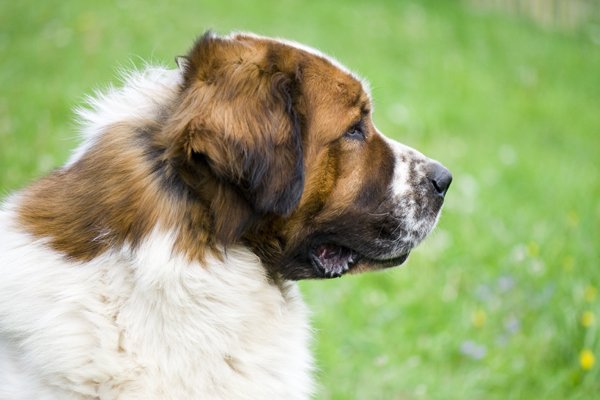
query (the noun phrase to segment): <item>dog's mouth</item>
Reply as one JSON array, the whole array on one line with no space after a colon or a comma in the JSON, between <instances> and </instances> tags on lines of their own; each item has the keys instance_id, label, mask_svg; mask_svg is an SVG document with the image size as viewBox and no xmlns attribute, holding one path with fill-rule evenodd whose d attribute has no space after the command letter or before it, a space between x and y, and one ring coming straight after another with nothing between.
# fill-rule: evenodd
<instances>
[{"instance_id":1,"label":"dog's mouth","mask_svg":"<svg viewBox=\"0 0 600 400\"><path fill-rule=\"evenodd\" d=\"M332 243L322 243L312 248L309 252L309 257L313 266L319 275L325 278L333 278L341 276L350 270L356 265L362 262L370 264L375 264L382 268L386 268L400 265L405 262L409 255L409 252L396 257L384 259L375 259L367 257L350 248Z\"/></svg>"}]
</instances>

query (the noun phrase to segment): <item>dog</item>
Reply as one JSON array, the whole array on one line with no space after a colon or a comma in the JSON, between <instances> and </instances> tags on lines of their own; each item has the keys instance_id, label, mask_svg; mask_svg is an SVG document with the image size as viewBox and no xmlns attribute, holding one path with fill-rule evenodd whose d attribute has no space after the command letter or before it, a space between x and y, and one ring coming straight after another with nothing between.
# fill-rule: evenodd
<instances>
[{"instance_id":1,"label":"dog","mask_svg":"<svg viewBox=\"0 0 600 400\"><path fill-rule=\"evenodd\" d=\"M379 270L402 264L436 224L452 175L445 167L410 148L385 137L373 125L371 100L366 84L333 59L298 43L243 33L221 36L208 32L199 38L186 56L177 59L177 69L151 68L129 74L123 87L95 97L79 113L84 140L65 165L6 199L0 213L0 399L253 399L308 399L314 391L309 315L297 287L297 280L333 278L348 274Z\"/></svg>"}]
</instances>

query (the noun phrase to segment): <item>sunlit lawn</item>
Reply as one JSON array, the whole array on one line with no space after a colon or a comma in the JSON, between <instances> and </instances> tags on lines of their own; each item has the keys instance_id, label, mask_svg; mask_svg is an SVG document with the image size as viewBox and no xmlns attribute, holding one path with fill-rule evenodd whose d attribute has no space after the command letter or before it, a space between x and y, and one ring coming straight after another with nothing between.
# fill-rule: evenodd
<instances>
[{"instance_id":1,"label":"sunlit lawn","mask_svg":"<svg viewBox=\"0 0 600 400\"><path fill-rule=\"evenodd\" d=\"M117 69L144 65L145 61L174 65L174 56L184 53L197 35L209 27L223 34L231 30L248 30L307 43L333 55L370 81L375 102L375 118L381 130L439 160L452 170L455 177L439 227L401 269L323 282L306 282L301 285L314 312L315 348L319 366L320 399L600 399L600 139L600 26L591 25L574 32L555 32L507 15L488 14L449 2L356 2L244 1L222 2L173 1L156 4L139 0L111 2L51 2L0 2L0 193L4 195L62 163L77 140L71 108L82 104L85 95L117 82Z\"/></svg>"}]
</instances>

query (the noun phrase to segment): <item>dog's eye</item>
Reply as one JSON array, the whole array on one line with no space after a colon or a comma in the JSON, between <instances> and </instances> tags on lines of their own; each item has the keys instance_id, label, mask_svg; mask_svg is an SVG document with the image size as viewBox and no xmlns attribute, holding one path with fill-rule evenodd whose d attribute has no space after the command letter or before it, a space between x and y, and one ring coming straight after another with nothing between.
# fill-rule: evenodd
<instances>
[{"instance_id":1,"label":"dog's eye","mask_svg":"<svg viewBox=\"0 0 600 400\"><path fill-rule=\"evenodd\" d=\"M362 125L362 123L358 123L348 130L344 135L344 137L349 139L356 140L364 141L366 138Z\"/></svg>"}]
</instances>

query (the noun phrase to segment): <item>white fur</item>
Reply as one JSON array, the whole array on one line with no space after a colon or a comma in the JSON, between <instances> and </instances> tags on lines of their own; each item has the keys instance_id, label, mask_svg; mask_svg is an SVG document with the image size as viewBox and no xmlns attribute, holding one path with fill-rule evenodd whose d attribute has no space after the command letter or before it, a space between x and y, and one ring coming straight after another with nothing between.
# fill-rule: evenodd
<instances>
[{"instance_id":1,"label":"white fur","mask_svg":"<svg viewBox=\"0 0 600 400\"><path fill-rule=\"evenodd\" d=\"M395 252L399 254L416 247L436 225L440 215L438 212L436 218L418 218L418 208L422 207L422 194L420 194L414 184L410 180L418 180L425 176L427 172L425 167L434 161L424 155L415 149L381 135L389 145L395 156L394 174L391 187L391 192L397 203L396 211L404 222L408 236L403 241L399 241Z\"/></svg>"},{"instance_id":2,"label":"white fur","mask_svg":"<svg viewBox=\"0 0 600 400\"><path fill-rule=\"evenodd\" d=\"M411 178L410 163L411 160L421 160L425 162L431 162L431 160L413 148L410 147L381 135L388 144L394 153L396 161L394 169L394 176L392 180L392 192L395 197L400 198L407 197L415 188L409 182ZM420 173L424 173L423 171L419 171Z\"/></svg>"},{"instance_id":3,"label":"white fur","mask_svg":"<svg viewBox=\"0 0 600 400\"><path fill-rule=\"evenodd\" d=\"M223 261L212 258L204 265L189 263L172 252L173 236L157 228L138 250L113 251L84 264L71 262L16 227L13 212L4 210L0 215L0 399L306 399L312 390L307 312L295 284L286 282L281 288L269 281L257 257L243 248L229 248Z\"/></svg>"},{"instance_id":4,"label":"white fur","mask_svg":"<svg viewBox=\"0 0 600 400\"><path fill-rule=\"evenodd\" d=\"M312 391L312 362L307 311L295 283L274 284L265 275L265 270L256 256L244 248L229 248L222 260L210 256L204 265L188 262L173 252L173 234L159 227L134 251L127 247L113 249L86 263L72 262L20 228L14 210L20 198L13 195L0 210L0 400L143 399L228 399L307 399ZM130 75L123 89L112 89L90 101L92 108L78 111L83 121L84 143L69 160L67 166L77 161L109 125L125 120L153 118L160 107L171 102L181 81L181 72L155 68Z\"/></svg>"},{"instance_id":5,"label":"white fur","mask_svg":"<svg viewBox=\"0 0 600 400\"><path fill-rule=\"evenodd\" d=\"M130 121L154 119L162 106L173 103L179 86L182 80L182 73L178 70L171 70L160 67L149 67L143 70L123 73L125 83L122 88L109 87L105 93L96 92L94 97L88 97L88 107L83 107L76 110L81 128L83 143L74 152L66 165L67 168L77 161L86 151L92 147L96 139L106 127L121 121Z\"/></svg>"}]
</instances>

